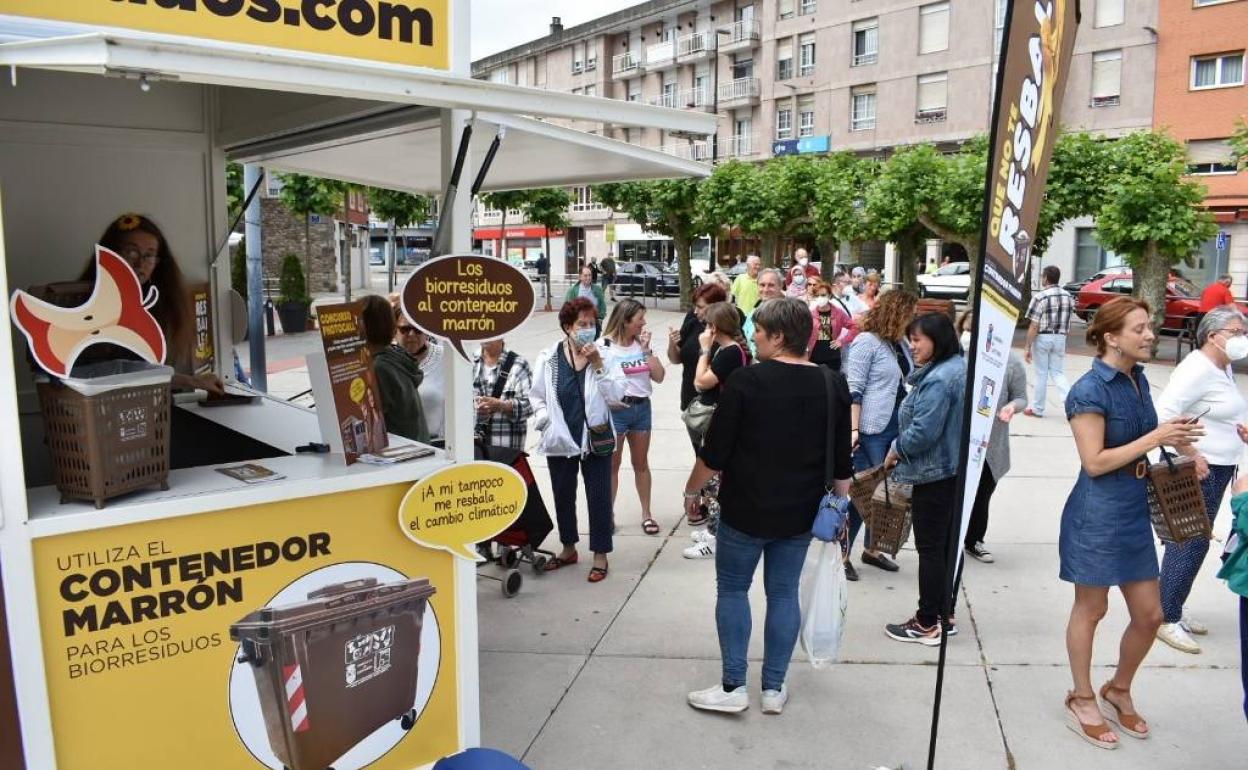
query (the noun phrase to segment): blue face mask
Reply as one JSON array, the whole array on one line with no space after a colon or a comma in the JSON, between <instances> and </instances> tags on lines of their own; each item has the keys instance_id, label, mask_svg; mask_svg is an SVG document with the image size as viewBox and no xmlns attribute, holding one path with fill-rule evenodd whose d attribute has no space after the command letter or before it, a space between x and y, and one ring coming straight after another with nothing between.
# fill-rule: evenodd
<instances>
[{"instance_id":1,"label":"blue face mask","mask_svg":"<svg viewBox=\"0 0 1248 770\"><path fill-rule=\"evenodd\" d=\"M596 330L592 329L578 329L574 331L573 339L578 345L583 346L594 342L596 335Z\"/></svg>"}]
</instances>

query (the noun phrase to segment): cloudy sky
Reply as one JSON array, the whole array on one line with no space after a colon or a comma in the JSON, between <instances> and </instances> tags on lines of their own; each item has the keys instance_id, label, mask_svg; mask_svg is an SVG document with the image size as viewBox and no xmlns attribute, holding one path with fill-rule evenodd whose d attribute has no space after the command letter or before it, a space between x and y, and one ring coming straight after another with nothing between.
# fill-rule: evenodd
<instances>
[{"instance_id":1,"label":"cloudy sky","mask_svg":"<svg viewBox=\"0 0 1248 770\"><path fill-rule=\"evenodd\" d=\"M472 25L473 31L472 56L474 60L548 34L551 16L560 16L566 28L639 3L643 0L471 0Z\"/></svg>"}]
</instances>

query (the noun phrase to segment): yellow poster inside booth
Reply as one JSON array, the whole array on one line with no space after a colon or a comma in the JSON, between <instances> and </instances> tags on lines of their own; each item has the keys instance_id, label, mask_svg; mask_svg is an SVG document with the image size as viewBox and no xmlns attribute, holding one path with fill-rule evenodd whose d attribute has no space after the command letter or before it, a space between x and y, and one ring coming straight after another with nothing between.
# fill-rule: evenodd
<instances>
[{"instance_id":1,"label":"yellow poster inside booth","mask_svg":"<svg viewBox=\"0 0 1248 770\"><path fill-rule=\"evenodd\" d=\"M210 39L446 70L449 66L450 0L0 0L0 14L5 14Z\"/></svg>"},{"instance_id":2,"label":"yellow poster inside booth","mask_svg":"<svg viewBox=\"0 0 1248 770\"><path fill-rule=\"evenodd\" d=\"M34 541L38 601L58 765L61 770L130 770L135 767L350 769L401 770L420 766L459 750L454 573L455 556L415 544L395 526L395 514L410 485L401 484L51 537Z\"/></svg>"}]
</instances>

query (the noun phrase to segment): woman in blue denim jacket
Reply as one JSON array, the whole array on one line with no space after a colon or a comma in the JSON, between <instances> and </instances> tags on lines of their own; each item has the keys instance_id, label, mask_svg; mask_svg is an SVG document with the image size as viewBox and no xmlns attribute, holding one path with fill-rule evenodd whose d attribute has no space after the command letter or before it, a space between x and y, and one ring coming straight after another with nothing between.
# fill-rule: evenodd
<instances>
[{"instance_id":1,"label":"woman in blue denim jacket","mask_svg":"<svg viewBox=\"0 0 1248 770\"><path fill-rule=\"evenodd\" d=\"M903 623L886 625L886 634L895 640L935 646L940 642L939 616L946 587L949 525L954 512L965 386L965 364L957 333L950 319L942 314L925 314L912 321L907 331L915 364L918 368L909 378L910 392L902 403L898 414L900 432L886 460L892 482L914 485L911 501L914 539L919 558L919 598L917 614ZM950 635L956 633L951 609L946 624Z\"/></svg>"}]
</instances>

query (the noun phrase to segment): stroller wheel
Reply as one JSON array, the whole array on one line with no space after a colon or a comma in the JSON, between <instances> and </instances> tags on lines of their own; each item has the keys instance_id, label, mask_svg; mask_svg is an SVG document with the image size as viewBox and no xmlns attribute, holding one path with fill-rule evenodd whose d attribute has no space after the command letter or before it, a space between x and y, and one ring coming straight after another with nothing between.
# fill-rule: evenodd
<instances>
[{"instance_id":1,"label":"stroller wheel","mask_svg":"<svg viewBox=\"0 0 1248 770\"><path fill-rule=\"evenodd\" d=\"M520 563L520 555L517 549L507 548L500 555L499 559L503 567L510 570L515 568Z\"/></svg>"},{"instance_id":2,"label":"stroller wheel","mask_svg":"<svg viewBox=\"0 0 1248 770\"><path fill-rule=\"evenodd\" d=\"M518 594L524 581L519 571L515 569L511 569L504 577L502 581L502 592L505 597L511 598Z\"/></svg>"},{"instance_id":3,"label":"stroller wheel","mask_svg":"<svg viewBox=\"0 0 1248 770\"><path fill-rule=\"evenodd\" d=\"M538 554L540 555L535 555L532 561L532 568L535 573L540 575L544 573L546 567L549 562L548 557Z\"/></svg>"}]
</instances>

